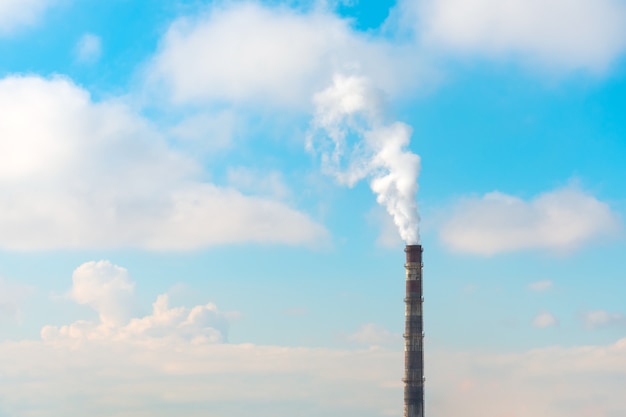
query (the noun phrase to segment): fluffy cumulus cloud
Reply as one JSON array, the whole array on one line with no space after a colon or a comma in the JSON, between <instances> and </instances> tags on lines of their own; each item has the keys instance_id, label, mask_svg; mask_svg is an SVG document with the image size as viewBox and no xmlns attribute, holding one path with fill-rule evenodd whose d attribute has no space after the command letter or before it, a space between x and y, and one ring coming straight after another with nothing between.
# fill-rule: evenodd
<instances>
[{"instance_id":1,"label":"fluffy cumulus cloud","mask_svg":"<svg viewBox=\"0 0 626 417\"><path fill-rule=\"evenodd\" d=\"M72 276L73 284L69 294L71 299L78 303L92 307L99 315L99 321L81 320L71 324L62 326L45 326L40 333L44 342L72 346L91 341L119 341L131 343L157 344L163 341L187 341L193 344L212 343L220 342L226 339L228 326L226 315L218 310L214 304L199 305L191 308L179 307L170 307L168 294L159 295L153 305L151 314L136 318L137 302L134 296L134 284L125 268L115 265L108 261L86 262L75 270Z\"/></svg>"},{"instance_id":2,"label":"fluffy cumulus cloud","mask_svg":"<svg viewBox=\"0 0 626 417\"><path fill-rule=\"evenodd\" d=\"M58 0L0 0L0 35L6 35L23 26L31 25L37 22L41 16L49 7L58 2Z\"/></svg>"},{"instance_id":3,"label":"fluffy cumulus cloud","mask_svg":"<svg viewBox=\"0 0 626 417\"><path fill-rule=\"evenodd\" d=\"M82 265L75 270L72 277L73 285L69 296L78 303L90 306L99 313L100 320L107 325L118 325L127 321L131 316L134 303L134 284L130 279L127 269L112 264L108 261L101 261L97 262L89 262Z\"/></svg>"},{"instance_id":4,"label":"fluffy cumulus cloud","mask_svg":"<svg viewBox=\"0 0 626 417\"><path fill-rule=\"evenodd\" d=\"M218 311L217 307L211 303L190 308L182 307L170 307L168 294L161 294L153 304L152 313L142 317L129 319L127 322L113 323L105 317L99 322L94 322L82 320L71 324L60 326L45 326L41 332L42 339L47 343L74 347L83 344L96 341L116 341L126 343L138 343L144 345L160 345L171 340L178 341L188 341L192 345L223 342L227 337L227 322L226 315Z\"/></svg>"},{"instance_id":5,"label":"fluffy cumulus cloud","mask_svg":"<svg viewBox=\"0 0 626 417\"><path fill-rule=\"evenodd\" d=\"M548 249L558 251L570 250L597 238L614 235L620 230L621 224L617 214L613 212L607 204L598 200L593 196L573 186L563 188L541 194L529 201L498 192L492 192L478 198L465 198L457 204L450 218L441 226L440 237L444 244L454 251L485 255L529 249Z\"/></svg>"},{"instance_id":6,"label":"fluffy cumulus cloud","mask_svg":"<svg viewBox=\"0 0 626 417\"><path fill-rule=\"evenodd\" d=\"M271 7L252 2L228 2L224 4L213 5L198 16L179 19L173 23L162 41L160 51L154 59L148 71L149 79L160 86L165 84L174 102L223 101L240 103L252 101L264 103L308 105L313 93L327 84L335 71L361 71L373 78L378 86L389 92L404 91L415 79L408 76L416 67L397 64L412 59L403 49L358 33L350 28L349 23L333 14L317 9L305 13L286 7Z\"/></svg>"},{"instance_id":7,"label":"fluffy cumulus cloud","mask_svg":"<svg viewBox=\"0 0 626 417\"><path fill-rule=\"evenodd\" d=\"M163 137L144 119L119 100L94 102L84 90L63 78L9 77L0 80L0 190L4 197L0 203L0 248L22 250L68 248L138 247L152 249L188 249L217 244L249 241L300 244L318 241L327 232L306 215L272 199L247 196L232 188L224 188L201 180L206 175L194 159L168 146Z\"/></svg>"},{"instance_id":8,"label":"fluffy cumulus cloud","mask_svg":"<svg viewBox=\"0 0 626 417\"><path fill-rule=\"evenodd\" d=\"M585 69L593 71L603 71L621 54L626 46L626 5L620 0L405 0L402 8L417 17L415 24L420 37L425 44L454 53L475 54L492 57L520 57L541 65L569 69Z\"/></svg>"}]
</instances>

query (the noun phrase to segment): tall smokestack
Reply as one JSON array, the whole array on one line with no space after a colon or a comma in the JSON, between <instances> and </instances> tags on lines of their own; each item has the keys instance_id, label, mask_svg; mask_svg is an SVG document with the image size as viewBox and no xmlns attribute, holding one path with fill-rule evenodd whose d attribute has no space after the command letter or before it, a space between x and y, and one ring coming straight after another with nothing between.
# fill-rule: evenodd
<instances>
[{"instance_id":1,"label":"tall smokestack","mask_svg":"<svg viewBox=\"0 0 626 417\"><path fill-rule=\"evenodd\" d=\"M404 417L424 417L424 371L423 338L423 322L422 267L422 245L407 245L405 249L406 255L406 294L405 331L404 335L405 341L405 362L404 389Z\"/></svg>"}]
</instances>

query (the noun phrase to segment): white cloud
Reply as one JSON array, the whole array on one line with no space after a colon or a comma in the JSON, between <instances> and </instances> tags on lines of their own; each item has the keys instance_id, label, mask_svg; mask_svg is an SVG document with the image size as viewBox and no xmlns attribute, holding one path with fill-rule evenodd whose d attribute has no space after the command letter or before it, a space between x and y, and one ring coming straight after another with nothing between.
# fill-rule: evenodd
<instances>
[{"instance_id":1,"label":"white cloud","mask_svg":"<svg viewBox=\"0 0 626 417\"><path fill-rule=\"evenodd\" d=\"M127 270L108 261L92 261L80 265L74 272L72 276L73 285L69 293L71 299L80 304L87 304L99 313L99 322L81 320L65 326L45 326L41 332L42 338L45 342L74 345L91 340L137 342L148 344L174 340L186 340L194 344L205 343L214 343L224 341L227 335L227 314L220 312L214 304L199 305L189 309L184 307L170 308L168 294L159 295L153 304L152 314L136 319L137 302L134 296L135 283L131 280Z\"/></svg>"},{"instance_id":2,"label":"white cloud","mask_svg":"<svg viewBox=\"0 0 626 417\"><path fill-rule=\"evenodd\" d=\"M408 0L404 2L405 9L416 11L418 16L416 26L424 42L433 47L463 54L476 54L492 57L520 57L540 65L568 69L584 69L598 72L604 70L619 57L626 47L626 6L622 0Z\"/></svg>"},{"instance_id":3,"label":"white cloud","mask_svg":"<svg viewBox=\"0 0 626 417\"><path fill-rule=\"evenodd\" d=\"M535 282L529 284L528 288L532 291L537 292L545 292L549 290L553 287L554 284L552 280L544 280Z\"/></svg>"},{"instance_id":4,"label":"white cloud","mask_svg":"<svg viewBox=\"0 0 626 417\"><path fill-rule=\"evenodd\" d=\"M312 94L327 84L335 71L361 72L374 79L379 88L391 93L405 91L416 82L415 66L397 64L416 59L402 49L357 33L349 27L349 23L333 14L322 11L299 12L289 8L264 6L254 2L230 3L212 6L199 16L179 19L171 25L161 44L160 51L149 67L148 78L158 85L158 91L163 83L175 102L222 101L239 103L253 101L264 105L273 104L305 106L309 104Z\"/></svg>"},{"instance_id":5,"label":"white cloud","mask_svg":"<svg viewBox=\"0 0 626 417\"><path fill-rule=\"evenodd\" d=\"M99 313L100 319L105 325L119 325L130 319L134 305L134 284L130 279L127 269L112 264L108 261L86 262L74 271L72 278L73 285L69 296L78 303L89 305Z\"/></svg>"},{"instance_id":6,"label":"white cloud","mask_svg":"<svg viewBox=\"0 0 626 417\"><path fill-rule=\"evenodd\" d=\"M278 199L284 199L290 195L291 191L285 183L282 173L276 170L272 170L266 173L253 169L245 167L230 167L227 172L227 178L230 185L251 195L256 195L269 196Z\"/></svg>"},{"instance_id":7,"label":"white cloud","mask_svg":"<svg viewBox=\"0 0 626 417\"><path fill-rule=\"evenodd\" d=\"M179 141L186 149L190 149L195 153L202 155L211 153L228 148L232 143L235 132L236 125L240 122L234 112L226 110L211 112L202 112L186 117L168 131L169 135Z\"/></svg>"},{"instance_id":8,"label":"white cloud","mask_svg":"<svg viewBox=\"0 0 626 417\"><path fill-rule=\"evenodd\" d=\"M34 292L34 288L0 278L0 320L4 318L8 318L12 319L19 318L20 309L21 305L26 298Z\"/></svg>"},{"instance_id":9,"label":"white cloud","mask_svg":"<svg viewBox=\"0 0 626 417\"><path fill-rule=\"evenodd\" d=\"M246 196L231 188L223 188L200 180L205 174L195 160L168 146L153 126L120 101L93 102L87 93L67 80L58 78L49 80L36 77L11 77L0 80L0 170L0 248L22 250L68 248L136 247L152 249L190 249L225 243L258 242L293 244L308 244L319 241L327 232L306 215L268 198Z\"/></svg>"},{"instance_id":10,"label":"white cloud","mask_svg":"<svg viewBox=\"0 0 626 417\"><path fill-rule=\"evenodd\" d=\"M444 244L454 251L485 255L531 249L547 249L557 251L565 251L573 249L598 238L614 235L621 229L620 220L607 204L598 200L593 196L573 186L542 193L529 201L498 192L489 193L480 198L465 198L457 204L451 217L443 225L440 231L440 237Z\"/></svg>"},{"instance_id":11,"label":"white cloud","mask_svg":"<svg viewBox=\"0 0 626 417\"><path fill-rule=\"evenodd\" d=\"M402 345L402 338L397 334L391 332L383 326L373 323L368 323L361 326L359 330L351 334L345 336L346 341L367 345L382 346L396 345L396 347Z\"/></svg>"},{"instance_id":12,"label":"white cloud","mask_svg":"<svg viewBox=\"0 0 626 417\"><path fill-rule=\"evenodd\" d=\"M555 316L548 312L542 312L535 316L532 322L533 326L537 328L542 328L553 327L558 326L559 322Z\"/></svg>"},{"instance_id":13,"label":"white cloud","mask_svg":"<svg viewBox=\"0 0 626 417\"><path fill-rule=\"evenodd\" d=\"M57 0L0 0L0 35L5 35L10 33L23 26L27 26L35 24L49 7L58 2Z\"/></svg>"},{"instance_id":14,"label":"white cloud","mask_svg":"<svg viewBox=\"0 0 626 417\"><path fill-rule=\"evenodd\" d=\"M173 341L187 341L193 345L223 342L227 337L227 331L228 327L226 314L219 312L214 304L199 305L192 308L178 307L170 308L169 303L169 298L167 294L162 294L154 301L152 314L143 317L129 319L128 321L115 323L105 316L99 323L81 320L71 324L62 326L45 326L41 331L43 342L74 347L89 341L94 341L139 343L148 346L159 345Z\"/></svg>"},{"instance_id":15,"label":"white cloud","mask_svg":"<svg viewBox=\"0 0 626 417\"><path fill-rule=\"evenodd\" d=\"M89 33L85 33L79 40L76 46L76 54L78 61L86 63L92 63L99 60L102 53L102 43L101 38L96 35Z\"/></svg>"},{"instance_id":16,"label":"white cloud","mask_svg":"<svg viewBox=\"0 0 626 417\"><path fill-rule=\"evenodd\" d=\"M588 311L583 314L583 322L586 327L592 329L613 326L626 326L626 315L620 312L611 312L603 310L597 310L593 311Z\"/></svg>"}]
</instances>

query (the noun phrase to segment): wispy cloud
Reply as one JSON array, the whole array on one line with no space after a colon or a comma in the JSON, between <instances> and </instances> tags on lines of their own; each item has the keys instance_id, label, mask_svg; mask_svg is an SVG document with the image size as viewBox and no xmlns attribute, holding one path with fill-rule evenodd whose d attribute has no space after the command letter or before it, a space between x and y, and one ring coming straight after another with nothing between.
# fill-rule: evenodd
<instances>
[{"instance_id":1,"label":"wispy cloud","mask_svg":"<svg viewBox=\"0 0 626 417\"><path fill-rule=\"evenodd\" d=\"M250 195L269 196L281 200L286 198L292 193L287 185L281 172L276 170L271 170L267 173L260 170L241 166L238 167L230 167L227 171L227 179L229 184L237 189Z\"/></svg>"},{"instance_id":2,"label":"wispy cloud","mask_svg":"<svg viewBox=\"0 0 626 417\"><path fill-rule=\"evenodd\" d=\"M544 292L548 291L553 288L554 284L552 280L540 280L542 281L537 281L532 283L528 285L528 287L531 291L538 292Z\"/></svg>"},{"instance_id":3,"label":"wispy cloud","mask_svg":"<svg viewBox=\"0 0 626 417\"><path fill-rule=\"evenodd\" d=\"M402 345L402 339L400 335L391 332L383 326L375 323L366 323L359 328L356 332L345 335L345 340L347 341L365 345L376 346L386 346L395 345L397 347Z\"/></svg>"},{"instance_id":4,"label":"wispy cloud","mask_svg":"<svg viewBox=\"0 0 626 417\"><path fill-rule=\"evenodd\" d=\"M284 309L282 313L286 316L294 317L299 316L303 316L307 314L308 314L308 310L306 308L302 307L292 307L290 308Z\"/></svg>"},{"instance_id":5,"label":"wispy cloud","mask_svg":"<svg viewBox=\"0 0 626 417\"><path fill-rule=\"evenodd\" d=\"M583 313L582 318L584 326L590 329L594 329L615 326L622 326L626 327L626 314L619 312L611 312L604 310L596 310Z\"/></svg>"},{"instance_id":6,"label":"wispy cloud","mask_svg":"<svg viewBox=\"0 0 626 417\"><path fill-rule=\"evenodd\" d=\"M76 57L79 62L88 63L93 63L99 60L101 56L102 52L102 41L100 37L91 33L87 33L82 35L77 44L75 49Z\"/></svg>"},{"instance_id":7,"label":"wispy cloud","mask_svg":"<svg viewBox=\"0 0 626 417\"><path fill-rule=\"evenodd\" d=\"M366 221L371 224L374 228L378 229L378 237L377 235L376 243L382 247L389 248L398 248L403 247L404 243L392 218L382 206L376 205L366 215Z\"/></svg>"},{"instance_id":8,"label":"wispy cloud","mask_svg":"<svg viewBox=\"0 0 626 417\"><path fill-rule=\"evenodd\" d=\"M189 149L193 152L201 155L214 153L229 148L233 143L233 136L235 135L236 127L240 122L232 111L226 110L219 111L203 111L187 116L174 126L169 129L167 133L175 140L179 142L184 148Z\"/></svg>"},{"instance_id":9,"label":"wispy cloud","mask_svg":"<svg viewBox=\"0 0 626 417\"><path fill-rule=\"evenodd\" d=\"M33 287L6 280L0 277L0 319L8 318L13 319L19 318L19 316L21 305L35 290Z\"/></svg>"},{"instance_id":10,"label":"wispy cloud","mask_svg":"<svg viewBox=\"0 0 626 417\"><path fill-rule=\"evenodd\" d=\"M532 325L537 328L545 328L558 326L559 322L555 316L549 312L545 311L535 316L532 321Z\"/></svg>"}]
</instances>

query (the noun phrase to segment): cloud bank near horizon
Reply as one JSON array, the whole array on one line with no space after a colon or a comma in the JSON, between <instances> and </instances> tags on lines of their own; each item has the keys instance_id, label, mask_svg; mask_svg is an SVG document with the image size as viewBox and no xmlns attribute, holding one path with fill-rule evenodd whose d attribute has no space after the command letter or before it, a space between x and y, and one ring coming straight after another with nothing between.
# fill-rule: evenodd
<instances>
[{"instance_id":1,"label":"cloud bank near horizon","mask_svg":"<svg viewBox=\"0 0 626 417\"><path fill-rule=\"evenodd\" d=\"M81 320L65 325L46 325L41 329L41 340L0 341L0 369L4 383L0 395L1 412L17 417L36 415L89 415L123 417L132 409L133 415L160 417L170 415L172 408L185 408L191 417L205 415L208 408L217 416L247 416L253 408L259 416L270 417L278 412L314 417L322 413L330 417L351 416L381 417L400 414L402 401L402 351L377 347L400 337L373 323L364 324L357 332L345 335L345 342L371 345L364 349L291 347L225 343L229 316L211 303L190 307L169 307L167 294L159 296L153 305L152 312L144 316L133 314L119 320L111 320L111 312L127 312L133 304L134 283L126 269L106 261L83 263L74 272L68 300L91 306L100 315L97 321ZM426 352L429 395L427 405L430 412L444 417L451 417L463 412L470 417L496 417L521 411L537 417L582 417L617 414L626 412L626 402L616 378L626 378L626 338L608 345L539 348L519 353L489 354L432 349ZM605 324L618 316L597 312L589 316L594 323ZM587 384L592 376L595 384Z\"/></svg>"},{"instance_id":2,"label":"cloud bank near horizon","mask_svg":"<svg viewBox=\"0 0 626 417\"><path fill-rule=\"evenodd\" d=\"M351 346L355 343L366 348L325 348L226 343L231 313L222 311L213 303L171 307L166 293L158 296L150 313L139 315L134 295L135 284L128 270L108 261L89 261L74 269L66 301L89 306L99 315L97 319L80 319L66 325L43 325L40 340L0 341L0 371L4 381L0 396L1 412L16 417L39 415L64 415L69 417L86 415L122 417L132 411L133 415L163 417L182 407L193 417L205 415L208 409L215 416L245 417L253 410L261 417L275 416L277 412L314 417L322 413L330 417L356 416L379 417L401 414L402 396L402 354L398 337L380 325L365 323L356 332L343 334L344 342ZM626 413L626 401L616 380L626 378L626 338L607 345L555 346L514 353L463 352L435 347L426 351L428 397L427 408L430 413L445 417L453 417L463 412L470 417L496 417L521 411L537 417L583 417ZM598 310L584 316L589 328L623 324L623 314ZM553 315L545 312L536 317L534 325L544 329L556 324Z\"/></svg>"}]
</instances>

